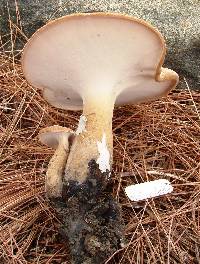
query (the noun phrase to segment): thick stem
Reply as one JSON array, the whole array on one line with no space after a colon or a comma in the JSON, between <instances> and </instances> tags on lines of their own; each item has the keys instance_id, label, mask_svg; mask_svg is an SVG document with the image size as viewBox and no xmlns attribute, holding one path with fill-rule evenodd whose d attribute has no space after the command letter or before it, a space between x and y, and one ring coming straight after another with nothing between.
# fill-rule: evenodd
<instances>
[{"instance_id":1,"label":"thick stem","mask_svg":"<svg viewBox=\"0 0 200 264\"><path fill-rule=\"evenodd\" d=\"M77 135L73 143L68 159L65 172L65 178L67 181L72 180L76 181L80 183L85 181L88 173L88 163L92 160L96 161L101 171L109 173L112 163L112 151L113 147L112 126L112 120L114 104L114 100L108 96L105 95L95 99L91 97L84 100L83 115L86 119L86 124L85 129L81 134Z\"/></svg>"},{"instance_id":2,"label":"thick stem","mask_svg":"<svg viewBox=\"0 0 200 264\"><path fill-rule=\"evenodd\" d=\"M94 101L94 95L91 100L84 100L83 116L77 131L77 135L73 142L69 155L65 172L65 178L63 181L63 192L62 199L52 199L51 202L58 212L58 216L62 223L62 234L68 238L72 259L72 263L77 264L101 264L119 248L123 238L123 224L120 207L116 202L109 190L109 182L107 179L110 173L112 162L112 151L113 147L112 130L112 121L114 102L105 94ZM83 123L86 119L86 124Z\"/></svg>"},{"instance_id":3,"label":"thick stem","mask_svg":"<svg viewBox=\"0 0 200 264\"><path fill-rule=\"evenodd\" d=\"M60 140L59 144L56 150L49 163L46 175L46 180L45 184L46 194L48 198L57 197L61 197L62 195L62 183L64 172L65 166L67 161L68 153L69 155L68 146L66 149L66 141L64 145L62 140Z\"/></svg>"}]
</instances>

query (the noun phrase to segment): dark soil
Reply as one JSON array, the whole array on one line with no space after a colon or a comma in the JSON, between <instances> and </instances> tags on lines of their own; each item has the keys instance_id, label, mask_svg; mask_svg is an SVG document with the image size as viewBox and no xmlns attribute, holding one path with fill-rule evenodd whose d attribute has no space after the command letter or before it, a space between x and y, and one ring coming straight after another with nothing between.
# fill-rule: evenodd
<instances>
[{"instance_id":1,"label":"dark soil","mask_svg":"<svg viewBox=\"0 0 200 264\"><path fill-rule=\"evenodd\" d=\"M89 174L85 182L81 184L75 181L64 182L63 193L63 197L60 199L51 199L51 202L58 214L58 216L62 223L61 230L63 237L67 239L70 247L72 263L77 264L98 264L102 263L118 249L123 239L123 226L120 207L111 195L108 189L108 173L101 173L95 161L91 161L89 164Z\"/></svg>"}]
</instances>

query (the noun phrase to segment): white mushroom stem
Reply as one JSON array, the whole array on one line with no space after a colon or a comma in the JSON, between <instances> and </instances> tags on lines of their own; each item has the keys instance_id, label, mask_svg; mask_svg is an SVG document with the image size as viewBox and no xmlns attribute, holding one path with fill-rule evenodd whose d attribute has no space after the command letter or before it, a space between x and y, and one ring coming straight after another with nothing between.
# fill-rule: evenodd
<instances>
[{"instance_id":1,"label":"white mushroom stem","mask_svg":"<svg viewBox=\"0 0 200 264\"><path fill-rule=\"evenodd\" d=\"M68 137L66 141L66 137L61 137L57 148L49 163L48 168L46 174L45 188L47 197L61 197L62 195L62 180L67 159L69 152L69 148Z\"/></svg>"},{"instance_id":2,"label":"white mushroom stem","mask_svg":"<svg viewBox=\"0 0 200 264\"><path fill-rule=\"evenodd\" d=\"M67 163L65 173L66 180L75 180L81 183L85 180L88 175L88 164L91 160L95 160L97 163L97 160L101 159L101 165L100 169L102 173L105 172L105 168L108 168L108 172L111 167L112 161L113 144L112 127L112 122L114 103L115 96L106 95L105 93L93 97L91 96L85 97L84 102L83 111L83 115L87 118L86 124L85 131L75 137L72 148L71 148ZM100 148L100 142L102 142L104 149L101 153L99 152ZM103 162L102 160L102 155L104 155L104 150L105 150L105 159ZM102 163L105 162L105 166L102 165ZM102 171L101 168L104 168Z\"/></svg>"}]
</instances>

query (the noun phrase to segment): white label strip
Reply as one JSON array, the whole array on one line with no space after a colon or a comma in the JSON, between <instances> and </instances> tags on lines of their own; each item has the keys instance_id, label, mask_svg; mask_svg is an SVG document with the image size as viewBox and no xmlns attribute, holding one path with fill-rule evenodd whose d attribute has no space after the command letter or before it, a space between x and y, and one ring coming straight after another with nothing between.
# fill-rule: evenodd
<instances>
[{"instance_id":1,"label":"white label strip","mask_svg":"<svg viewBox=\"0 0 200 264\"><path fill-rule=\"evenodd\" d=\"M159 196L169 193L173 192L173 188L168 180L164 179L160 179L158 180L152 181L141 183L142 184L131 185L125 188L125 191L128 197L131 201L138 201L142 200Z\"/></svg>"}]
</instances>

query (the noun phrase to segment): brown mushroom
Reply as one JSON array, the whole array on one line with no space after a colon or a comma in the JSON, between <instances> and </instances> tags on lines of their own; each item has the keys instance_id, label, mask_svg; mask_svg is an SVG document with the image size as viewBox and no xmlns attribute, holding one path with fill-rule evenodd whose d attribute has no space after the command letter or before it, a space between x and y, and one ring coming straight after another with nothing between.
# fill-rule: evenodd
<instances>
[{"instance_id":1,"label":"brown mushroom","mask_svg":"<svg viewBox=\"0 0 200 264\"><path fill-rule=\"evenodd\" d=\"M46 194L48 198L59 197L63 196L62 195L62 181L69 151L70 145L72 141L74 133L71 129L63 127L56 125L41 129L38 136L39 137L39 141L44 144L51 148L55 149L54 155L52 157L49 163L48 168L46 173L46 177L45 184Z\"/></svg>"},{"instance_id":2,"label":"brown mushroom","mask_svg":"<svg viewBox=\"0 0 200 264\"><path fill-rule=\"evenodd\" d=\"M44 98L55 107L72 110L78 110L83 109L83 113L80 119L75 138L71 147L65 170L63 204L55 202L54 206L57 210L64 225L64 233L68 237L73 263L103 263L118 247L122 238L122 224L119 206L112 197L104 192L108 177L111 171L113 142L112 133L112 120L114 105L131 104L155 99L167 94L178 83L178 75L173 71L162 67L165 54L165 45L163 37L155 28L142 20L118 14L97 13L75 14L61 18L49 23L34 34L24 48L22 64L24 74L30 84L42 90ZM60 182L61 176L58 177L59 181L55 181L51 172L55 190L50 192L60 196ZM64 161L57 167L57 171L61 168L62 173ZM94 248L98 250L98 254L94 254ZM91 220L95 218L95 223Z\"/></svg>"},{"instance_id":3,"label":"brown mushroom","mask_svg":"<svg viewBox=\"0 0 200 264\"><path fill-rule=\"evenodd\" d=\"M109 173L112 162L112 120L114 104L119 105L136 103L151 100L166 95L178 83L178 76L174 71L161 67L163 63L166 49L164 39L157 29L142 20L118 14L100 13L86 13L66 16L49 23L34 34L26 45L23 53L22 62L24 74L30 84L42 90L45 99L51 104L56 107L73 110L79 110L83 108L83 115L86 119L85 130L76 137L67 162L66 171L66 180L75 180L80 183L85 181L88 174L88 165L91 160L95 160L100 166L101 171Z\"/></svg>"}]
</instances>

